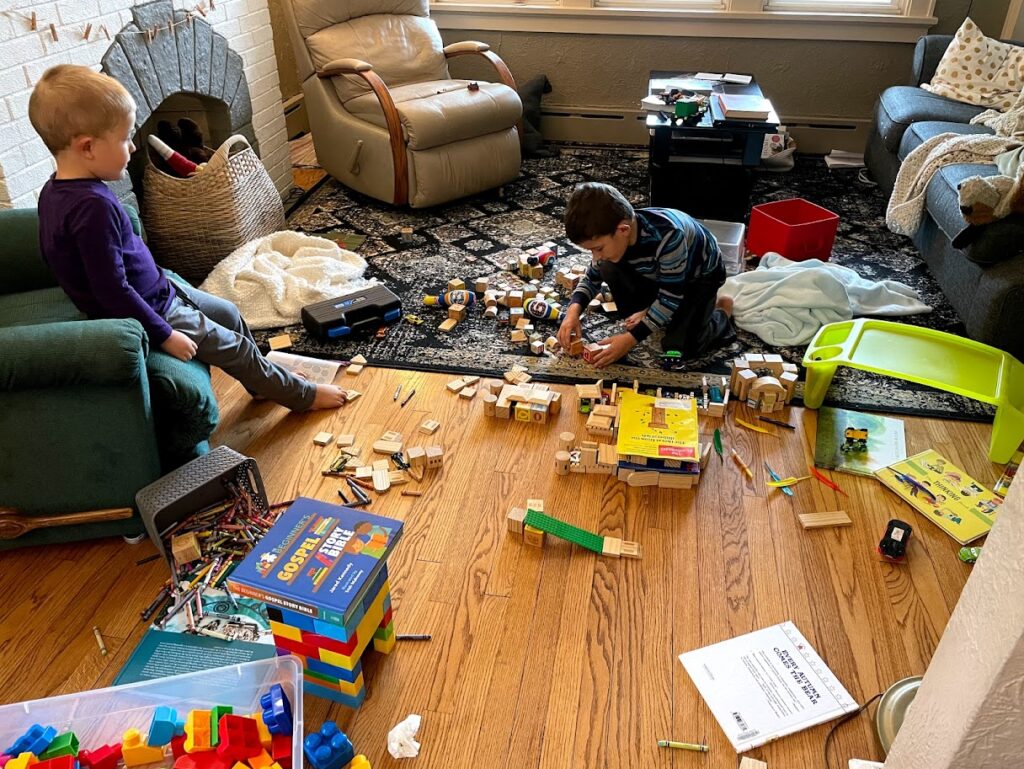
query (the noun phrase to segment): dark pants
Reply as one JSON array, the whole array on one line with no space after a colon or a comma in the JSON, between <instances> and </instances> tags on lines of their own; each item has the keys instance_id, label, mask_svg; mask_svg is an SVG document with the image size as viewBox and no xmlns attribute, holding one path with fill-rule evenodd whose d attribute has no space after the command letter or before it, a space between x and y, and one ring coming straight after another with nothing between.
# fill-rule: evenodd
<instances>
[{"instance_id":1,"label":"dark pants","mask_svg":"<svg viewBox=\"0 0 1024 769\"><path fill-rule=\"evenodd\" d=\"M663 350L678 350L685 359L696 358L712 349L732 341L734 335L729 317L721 310L715 308L719 288L724 284L726 277L724 266L720 265L718 269L707 276L687 284L679 307L668 323L661 343ZM611 263L602 261L598 264L602 278L610 287L619 313L624 317L649 308L657 299L658 285L652 280L639 274L627 263Z\"/></svg>"}]
</instances>

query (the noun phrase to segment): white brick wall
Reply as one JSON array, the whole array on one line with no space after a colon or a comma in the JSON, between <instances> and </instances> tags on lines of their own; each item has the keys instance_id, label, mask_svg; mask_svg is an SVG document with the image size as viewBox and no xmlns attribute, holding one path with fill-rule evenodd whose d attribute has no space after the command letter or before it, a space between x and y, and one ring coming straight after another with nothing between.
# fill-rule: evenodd
<instances>
[{"instance_id":1,"label":"white brick wall","mask_svg":"<svg viewBox=\"0 0 1024 769\"><path fill-rule=\"evenodd\" d=\"M2 4L7 12L0 15L0 207L35 207L39 190L54 170L54 161L34 131L27 117L27 105L32 87L44 70L58 63L76 63L99 69L101 58L111 44L99 29L104 24L112 36L132 20L130 8L139 0L68 0L50 1L16 0ZM278 190L283 193L291 186L291 171L278 75L276 68L267 0L217 0L215 9L207 9L206 21L229 41L230 46L242 57L253 106L253 124L263 161ZM193 8L198 0L173 0L175 9ZM28 17L35 10L39 29L31 32ZM59 40L53 42L48 24L56 24ZM93 26L89 42L83 39L84 28L91 22Z\"/></svg>"}]
</instances>

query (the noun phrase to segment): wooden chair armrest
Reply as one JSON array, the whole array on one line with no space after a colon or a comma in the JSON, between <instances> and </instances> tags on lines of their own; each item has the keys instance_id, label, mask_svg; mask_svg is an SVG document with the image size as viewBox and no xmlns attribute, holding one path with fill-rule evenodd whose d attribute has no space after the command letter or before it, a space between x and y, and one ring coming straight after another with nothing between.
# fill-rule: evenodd
<instances>
[{"instance_id":1,"label":"wooden chair armrest","mask_svg":"<svg viewBox=\"0 0 1024 769\"><path fill-rule=\"evenodd\" d=\"M317 75L322 78L328 78L336 76L340 74L360 74L373 71L372 65L364 61L352 58L344 58L331 61L322 68L317 70Z\"/></svg>"},{"instance_id":2,"label":"wooden chair armrest","mask_svg":"<svg viewBox=\"0 0 1024 769\"><path fill-rule=\"evenodd\" d=\"M405 205L408 201L408 166L405 141L398 111L386 83L373 70L372 65L360 60L348 58L331 61L316 73L322 78L329 78L340 75L355 75L363 78L373 91L377 98L385 118L392 152L394 183L394 205Z\"/></svg>"}]
</instances>

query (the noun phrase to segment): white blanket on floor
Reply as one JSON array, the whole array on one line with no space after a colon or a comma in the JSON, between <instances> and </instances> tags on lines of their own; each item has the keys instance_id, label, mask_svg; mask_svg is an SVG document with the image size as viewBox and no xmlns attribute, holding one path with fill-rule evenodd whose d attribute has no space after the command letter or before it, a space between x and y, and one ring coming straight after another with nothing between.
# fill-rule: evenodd
<instances>
[{"instance_id":1,"label":"white blanket on floor","mask_svg":"<svg viewBox=\"0 0 1024 769\"><path fill-rule=\"evenodd\" d=\"M758 269L728 278L718 294L734 298L733 317L738 327L753 333L772 345L787 346L807 344L822 325L862 315L883 316L903 316L930 312L931 308L921 302L917 292L904 284L892 280L874 281L863 279L854 270L815 259L795 263L776 253L768 253L762 259Z\"/></svg>"},{"instance_id":2,"label":"white blanket on floor","mask_svg":"<svg viewBox=\"0 0 1024 769\"><path fill-rule=\"evenodd\" d=\"M199 289L234 302L250 327L255 329L274 328L299 322L301 308L308 304L341 296L375 283L362 277L367 265L366 261L355 253L342 249L333 241L292 231L280 231L252 241L236 250L217 265Z\"/></svg>"}]
</instances>

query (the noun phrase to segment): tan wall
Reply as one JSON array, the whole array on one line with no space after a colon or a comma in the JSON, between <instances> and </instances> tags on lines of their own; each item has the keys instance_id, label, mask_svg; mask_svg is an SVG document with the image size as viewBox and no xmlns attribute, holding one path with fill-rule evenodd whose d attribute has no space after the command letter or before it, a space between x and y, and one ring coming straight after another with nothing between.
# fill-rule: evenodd
<instances>
[{"instance_id":1,"label":"tan wall","mask_svg":"<svg viewBox=\"0 0 1024 769\"><path fill-rule=\"evenodd\" d=\"M914 45L908 44L791 40L620 36L441 30L445 43L471 39L487 42L505 60L519 83L541 73L548 75L554 91L543 99L545 107L576 106L635 109L646 88L648 73L655 69L753 72L783 118L822 117L867 122L879 92L889 85L907 82ZM294 77L294 65L278 6L283 0L269 0L276 30L275 46L282 64L281 85L285 98L299 90ZM1010 0L975 0L970 15L988 35L999 36ZM937 0L935 13L939 20L934 32L953 33L961 23L971 0ZM453 75L463 77L493 78L489 67L467 56L452 63ZM284 59L292 67L286 78Z\"/></svg>"}]
</instances>

